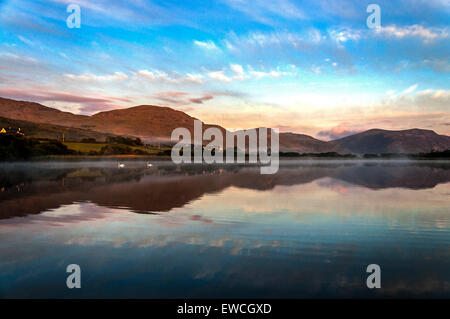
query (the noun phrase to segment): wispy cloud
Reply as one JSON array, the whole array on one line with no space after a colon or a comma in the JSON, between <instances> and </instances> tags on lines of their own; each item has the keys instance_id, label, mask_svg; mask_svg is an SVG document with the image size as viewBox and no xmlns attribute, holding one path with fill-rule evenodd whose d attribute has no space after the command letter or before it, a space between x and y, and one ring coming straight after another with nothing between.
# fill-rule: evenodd
<instances>
[{"instance_id":1,"label":"wispy cloud","mask_svg":"<svg viewBox=\"0 0 450 319\"><path fill-rule=\"evenodd\" d=\"M418 85L419 84L414 84L403 91L402 94L407 94L411 93L417 89Z\"/></svg>"},{"instance_id":2,"label":"wispy cloud","mask_svg":"<svg viewBox=\"0 0 450 319\"><path fill-rule=\"evenodd\" d=\"M230 68L235 74L234 78L237 80L243 80L245 78L245 74L244 70L242 66L238 64L230 64Z\"/></svg>"},{"instance_id":3,"label":"wispy cloud","mask_svg":"<svg viewBox=\"0 0 450 319\"><path fill-rule=\"evenodd\" d=\"M115 73L107 75L96 75L91 73L87 73L79 75L69 74L65 74L65 78L66 77L73 80L80 81L114 81L127 80L129 77L125 74L121 72L115 72Z\"/></svg>"},{"instance_id":4,"label":"wispy cloud","mask_svg":"<svg viewBox=\"0 0 450 319\"><path fill-rule=\"evenodd\" d=\"M387 101L386 100L385 105L395 108L399 108L417 110L446 110L448 113L448 108L450 104L450 90L439 90L427 89L414 92L416 93L410 94L418 87L415 85L407 89L402 92L401 94L393 96Z\"/></svg>"},{"instance_id":5,"label":"wispy cloud","mask_svg":"<svg viewBox=\"0 0 450 319\"><path fill-rule=\"evenodd\" d=\"M201 104L206 101L210 100L214 98L214 96L210 94L206 94L200 97L192 98L189 99L190 102L198 104Z\"/></svg>"},{"instance_id":6,"label":"wispy cloud","mask_svg":"<svg viewBox=\"0 0 450 319\"><path fill-rule=\"evenodd\" d=\"M393 25L383 26L374 30L376 33L382 36L398 38L398 39L414 37L420 38L426 41L430 41L438 39L444 39L449 37L449 31L447 27L443 28L428 28L420 25L414 24L416 25L404 26L399 26Z\"/></svg>"},{"instance_id":7,"label":"wispy cloud","mask_svg":"<svg viewBox=\"0 0 450 319\"><path fill-rule=\"evenodd\" d=\"M34 42L30 40L23 36L19 35L18 38L20 40L26 44L30 46L34 46Z\"/></svg>"},{"instance_id":8,"label":"wispy cloud","mask_svg":"<svg viewBox=\"0 0 450 319\"><path fill-rule=\"evenodd\" d=\"M77 3L83 9L92 14L84 16L83 23L92 26L100 26L104 27L109 25L113 25L119 22L129 22L122 25L122 28L134 28L137 26L182 24L188 25L193 23L187 18L188 14L188 10L178 6L169 3L165 4L158 4L153 1L131 1L99 0L94 1L84 0L79 0L75 1L69 0L52 0L52 2L66 6L72 3ZM58 18L65 20L64 16Z\"/></svg>"},{"instance_id":9,"label":"wispy cloud","mask_svg":"<svg viewBox=\"0 0 450 319\"><path fill-rule=\"evenodd\" d=\"M110 102L111 99L89 97L58 92L38 91L26 91L18 89L0 89L0 94L3 96L8 96L13 98L22 99L27 99L35 101L51 101L72 102L76 102L80 103L87 102L100 102L98 103L106 102Z\"/></svg>"},{"instance_id":10,"label":"wispy cloud","mask_svg":"<svg viewBox=\"0 0 450 319\"><path fill-rule=\"evenodd\" d=\"M237 0L223 0L232 8L245 14L254 20L266 24L273 25L277 23L276 17L287 19L305 19L306 17L305 13L296 5L292 2L288 0L274 0L270 1L258 0L249 1Z\"/></svg>"},{"instance_id":11,"label":"wispy cloud","mask_svg":"<svg viewBox=\"0 0 450 319\"><path fill-rule=\"evenodd\" d=\"M336 28L338 29L333 29L329 30L329 36L333 39L339 44L345 43L346 42L350 40L354 41L358 41L362 36L362 31L353 29L351 28Z\"/></svg>"},{"instance_id":12,"label":"wispy cloud","mask_svg":"<svg viewBox=\"0 0 450 319\"><path fill-rule=\"evenodd\" d=\"M265 77L270 77L277 78L281 76L281 75L285 75L288 73L286 72L282 72L273 70L268 72L259 71L255 71L253 70L249 72L258 79Z\"/></svg>"},{"instance_id":13,"label":"wispy cloud","mask_svg":"<svg viewBox=\"0 0 450 319\"><path fill-rule=\"evenodd\" d=\"M208 76L212 79L221 82L225 82L227 83L232 82L232 78L224 74L224 70L220 70L218 71L214 71L208 72Z\"/></svg>"},{"instance_id":14,"label":"wispy cloud","mask_svg":"<svg viewBox=\"0 0 450 319\"><path fill-rule=\"evenodd\" d=\"M160 71L151 71L144 69L134 73L138 76L151 81L161 81L165 82L176 83L177 79L170 77L167 73Z\"/></svg>"},{"instance_id":15,"label":"wispy cloud","mask_svg":"<svg viewBox=\"0 0 450 319\"><path fill-rule=\"evenodd\" d=\"M206 41L202 41L194 40L194 44L199 47L204 49L209 50L220 51L220 50L213 41L210 40Z\"/></svg>"},{"instance_id":16,"label":"wispy cloud","mask_svg":"<svg viewBox=\"0 0 450 319\"><path fill-rule=\"evenodd\" d=\"M194 95L187 92L179 91L166 91L162 92L155 93L152 97L160 101L168 103L172 105L184 105L192 103L197 104L203 104L203 103L214 98L213 94L209 93L204 94L200 96L191 96Z\"/></svg>"},{"instance_id":17,"label":"wispy cloud","mask_svg":"<svg viewBox=\"0 0 450 319\"><path fill-rule=\"evenodd\" d=\"M203 83L204 76L200 74L196 73L198 74L187 73L186 76L186 80L189 81L196 83L200 83L199 84Z\"/></svg>"}]
</instances>

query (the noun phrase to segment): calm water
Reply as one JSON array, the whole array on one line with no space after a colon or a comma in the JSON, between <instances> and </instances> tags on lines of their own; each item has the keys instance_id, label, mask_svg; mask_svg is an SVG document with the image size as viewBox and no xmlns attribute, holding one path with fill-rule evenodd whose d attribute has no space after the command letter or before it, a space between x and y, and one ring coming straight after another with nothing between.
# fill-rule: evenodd
<instances>
[{"instance_id":1,"label":"calm water","mask_svg":"<svg viewBox=\"0 0 450 319\"><path fill-rule=\"evenodd\" d=\"M0 164L0 297L148 297L153 298L180 297L307 297L450 297L450 163L440 162L293 162L283 163L277 175L259 175L259 169L250 167L176 166L167 161L146 169L145 162L126 162L126 168L118 169L116 162L97 162ZM366 266L373 263L381 265L382 289L370 290L366 287ZM67 289L65 268L69 264L79 264L82 270L81 289Z\"/></svg>"}]
</instances>

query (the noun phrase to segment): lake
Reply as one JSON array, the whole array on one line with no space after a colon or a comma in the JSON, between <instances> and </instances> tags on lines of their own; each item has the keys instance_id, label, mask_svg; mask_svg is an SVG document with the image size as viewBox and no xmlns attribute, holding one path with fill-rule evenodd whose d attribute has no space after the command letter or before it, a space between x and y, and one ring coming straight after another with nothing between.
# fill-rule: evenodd
<instances>
[{"instance_id":1,"label":"lake","mask_svg":"<svg viewBox=\"0 0 450 319\"><path fill-rule=\"evenodd\" d=\"M406 297L435 298L450 297L450 161L326 161L291 160L281 162L279 172L273 175L261 175L257 167L241 165L175 165L170 162L153 162L153 167L148 168L145 162L128 160L123 168L118 168L116 161L96 161L0 163L0 298L43 298L53 297L74 298L329 298L373 298ZM66 285L66 266L77 263L81 268L81 289L68 289ZM381 289L368 289L366 266L377 263L381 269Z\"/></svg>"}]
</instances>

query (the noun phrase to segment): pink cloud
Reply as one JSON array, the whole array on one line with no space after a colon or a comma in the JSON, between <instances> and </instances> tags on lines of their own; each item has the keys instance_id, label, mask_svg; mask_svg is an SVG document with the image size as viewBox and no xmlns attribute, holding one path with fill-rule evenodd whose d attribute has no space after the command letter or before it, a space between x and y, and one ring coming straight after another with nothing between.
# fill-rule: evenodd
<instances>
[{"instance_id":1,"label":"pink cloud","mask_svg":"<svg viewBox=\"0 0 450 319\"><path fill-rule=\"evenodd\" d=\"M8 88L0 88L0 96L13 99L30 101L39 103L50 102L55 102L76 103L81 105L80 111L83 113L91 113L93 112L107 110L124 107L116 102L132 102L130 99L122 97L94 97L58 92L51 92L36 90L20 90Z\"/></svg>"},{"instance_id":2,"label":"pink cloud","mask_svg":"<svg viewBox=\"0 0 450 319\"><path fill-rule=\"evenodd\" d=\"M49 92L29 91L25 92L21 90L11 89L0 89L0 95L3 96L16 99L21 99L30 100L38 102L47 101L52 101L71 102L75 103L94 102L110 102L112 99L99 98L95 98L75 95L71 94L55 92Z\"/></svg>"},{"instance_id":3,"label":"pink cloud","mask_svg":"<svg viewBox=\"0 0 450 319\"><path fill-rule=\"evenodd\" d=\"M186 104L186 102L183 98L189 94L186 92L170 91L166 91L164 92L159 92L153 95L152 97L157 99L157 100L171 104L177 105L182 104Z\"/></svg>"},{"instance_id":4,"label":"pink cloud","mask_svg":"<svg viewBox=\"0 0 450 319\"><path fill-rule=\"evenodd\" d=\"M343 124L342 124L328 130L324 130L320 131L317 133L317 137L320 138L327 140L334 140L338 139L355 134L359 133L364 130L356 129L358 130L352 129Z\"/></svg>"},{"instance_id":5,"label":"pink cloud","mask_svg":"<svg viewBox=\"0 0 450 319\"><path fill-rule=\"evenodd\" d=\"M152 97L164 102L175 105L183 105L191 103L201 104L205 101L207 101L212 99L215 97L211 94L204 94L203 96L199 97L189 97L190 93L186 92L172 91L167 91L165 92L160 92L153 95Z\"/></svg>"},{"instance_id":6,"label":"pink cloud","mask_svg":"<svg viewBox=\"0 0 450 319\"><path fill-rule=\"evenodd\" d=\"M201 104L205 101L206 101L210 100L214 98L214 96L210 94L206 94L201 97L197 98L190 98L189 101L193 103Z\"/></svg>"}]
</instances>

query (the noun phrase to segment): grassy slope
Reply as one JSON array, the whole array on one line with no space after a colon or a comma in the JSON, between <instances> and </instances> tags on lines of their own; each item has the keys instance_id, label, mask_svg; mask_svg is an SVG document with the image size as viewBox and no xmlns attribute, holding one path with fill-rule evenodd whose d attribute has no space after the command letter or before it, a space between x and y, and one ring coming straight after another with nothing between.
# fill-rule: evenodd
<instances>
[{"instance_id":1,"label":"grassy slope","mask_svg":"<svg viewBox=\"0 0 450 319\"><path fill-rule=\"evenodd\" d=\"M6 118L0 117L0 128L8 128L10 127L15 129L20 127L27 137L47 138L52 139L61 140L64 133L65 140L81 140L84 138L94 138L98 141L104 141L107 136L113 136L110 134L106 134L84 129L71 128L67 127L49 124L35 123L26 121L10 119Z\"/></svg>"},{"instance_id":2,"label":"grassy slope","mask_svg":"<svg viewBox=\"0 0 450 319\"><path fill-rule=\"evenodd\" d=\"M62 144L64 144L70 149L79 152L87 153L91 151L99 152L103 146L108 145L104 143L91 143L71 142L65 142Z\"/></svg>"},{"instance_id":3,"label":"grassy slope","mask_svg":"<svg viewBox=\"0 0 450 319\"><path fill-rule=\"evenodd\" d=\"M108 144L102 143L92 143L70 142L65 142L62 144L65 144L69 149L77 151L84 153L88 153L91 151L99 152L100 151L102 147L106 146ZM153 154L157 154L160 150L159 149L154 147L138 146L130 146L131 150L139 149L146 152Z\"/></svg>"}]
</instances>

